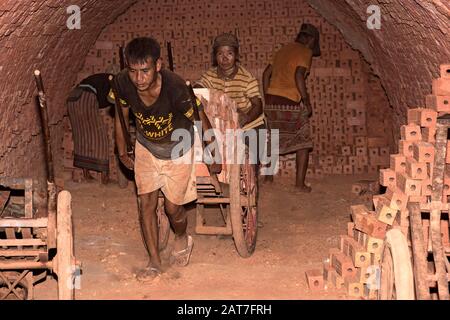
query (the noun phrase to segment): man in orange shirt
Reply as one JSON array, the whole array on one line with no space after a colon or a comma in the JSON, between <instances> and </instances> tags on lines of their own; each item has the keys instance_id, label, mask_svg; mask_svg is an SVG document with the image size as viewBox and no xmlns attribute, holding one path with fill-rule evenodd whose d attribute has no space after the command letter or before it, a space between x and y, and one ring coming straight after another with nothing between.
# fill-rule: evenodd
<instances>
[{"instance_id":1,"label":"man in orange shirt","mask_svg":"<svg viewBox=\"0 0 450 320\"><path fill-rule=\"evenodd\" d=\"M305 178L308 165L309 154L313 147L310 130L309 119L312 114L312 108L306 85L306 79L309 73L313 56L320 56L319 33L315 26L303 23L295 41L284 46L276 53L271 64L266 67L263 76L263 88L265 96L266 110L274 110L275 112L268 111L266 115L272 128L280 130L280 155L296 152L296 188L302 192L311 192L311 188L305 184ZM284 106L294 106L296 110L291 114L297 114L297 119L289 118L287 123L278 117Z\"/></svg>"}]
</instances>

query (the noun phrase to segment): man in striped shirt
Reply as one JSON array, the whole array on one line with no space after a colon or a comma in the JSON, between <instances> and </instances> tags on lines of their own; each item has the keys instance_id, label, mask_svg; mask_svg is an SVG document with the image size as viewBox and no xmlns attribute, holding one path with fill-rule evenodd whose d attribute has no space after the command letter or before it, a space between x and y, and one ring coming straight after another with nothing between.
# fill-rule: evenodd
<instances>
[{"instance_id":1,"label":"man in striped shirt","mask_svg":"<svg viewBox=\"0 0 450 320\"><path fill-rule=\"evenodd\" d=\"M202 87L215 89L223 92L229 96L236 102L238 109L240 126L246 129L255 128L259 127L264 124L264 117L260 92L257 79L239 63L239 46L238 39L232 34L228 33L224 33L215 38L213 46L212 67L201 76L200 80L196 83L196 87Z\"/></svg>"}]
</instances>

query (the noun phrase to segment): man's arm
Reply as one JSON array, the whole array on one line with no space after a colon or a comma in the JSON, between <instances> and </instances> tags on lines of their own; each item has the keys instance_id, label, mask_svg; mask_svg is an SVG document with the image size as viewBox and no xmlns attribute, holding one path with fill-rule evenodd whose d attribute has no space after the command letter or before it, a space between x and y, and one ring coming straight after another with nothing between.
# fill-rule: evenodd
<instances>
[{"instance_id":1,"label":"man's arm","mask_svg":"<svg viewBox=\"0 0 450 320\"><path fill-rule=\"evenodd\" d=\"M262 101L260 97L252 97L254 98L250 98L250 101L252 106L250 110L246 114L242 112L240 112L240 126L242 127L258 118L263 112L263 106Z\"/></svg>"},{"instance_id":2,"label":"man's arm","mask_svg":"<svg viewBox=\"0 0 450 320\"><path fill-rule=\"evenodd\" d=\"M306 81L307 69L304 67L297 67L295 75L296 84L297 88L300 93L302 97L303 102L305 105L308 111L310 117L312 114L312 107L311 105L309 96L306 85Z\"/></svg>"},{"instance_id":3,"label":"man's arm","mask_svg":"<svg viewBox=\"0 0 450 320\"><path fill-rule=\"evenodd\" d=\"M271 64L269 64L265 69L263 73L263 94L266 94L267 90L269 86L270 80L272 73L272 69L273 69Z\"/></svg>"},{"instance_id":4,"label":"man's arm","mask_svg":"<svg viewBox=\"0 0 450 320\"><path fill-rule=\"evenodd\" d=\"M116 113L115 118L115 136L117 147L119 158L120 160L128 169L133 170L134 166L133 160L128 156L127 151L126 145L125 138L120 121L119 117ZM121 105L117 107L122 109L122 111L125 122L127 129L129 129L129 108L123 108Z\"/></svg>"}]
</instances>

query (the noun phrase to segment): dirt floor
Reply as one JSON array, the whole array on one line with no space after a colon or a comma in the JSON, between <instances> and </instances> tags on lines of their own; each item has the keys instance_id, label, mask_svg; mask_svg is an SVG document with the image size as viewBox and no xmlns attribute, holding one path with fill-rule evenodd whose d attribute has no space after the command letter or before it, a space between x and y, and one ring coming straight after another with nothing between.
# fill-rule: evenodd
<instances>
[{"instance_id":1,"label":"dirt floor","mask_svg":"<svg viewBox=\"0 0 450 320\"><path fill-rule=\"evenodd\" d=\"M358 202L358 198L350 192L352 184L358 180L374 178L367 176L330 176L320 180L309 180L314 190L311 194L296 193L293 189L293 181L279 178L271 185L261 185L258 238L255 253L249 258L244 259L238 255L231 237L198 235L194 233L195 217L194 209L189 212L189 231L194 237L194 247L190 263L187 267L171 268L165 273L151 282L139 282L135 277L136 271L147 264L147 258L141 238L137 215L137 205L134 184L130 182L127 189L120 189L117 184L82 183L66 182L66 188L72 195L75 252L76 258L82 262L82 274L77 282L76 299L270 299L349 299L345 292L328 290L314 294L308 289L304 272L311 269L322 269L322 264L330 248L338 247L339 235L346 233L350 205ZM35 299L57 299L56 280L49 276L46 280L36 285ZM173 239L171 234L168 247L162 255L166 262Z\"/></svg>"}]
</instances>

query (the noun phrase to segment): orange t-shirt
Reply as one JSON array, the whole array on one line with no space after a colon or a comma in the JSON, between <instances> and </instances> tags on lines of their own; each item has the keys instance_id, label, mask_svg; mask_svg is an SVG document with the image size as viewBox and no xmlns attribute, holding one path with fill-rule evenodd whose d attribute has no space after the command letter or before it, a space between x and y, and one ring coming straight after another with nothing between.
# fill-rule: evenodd
<instances>
[{"instance_id":1,"label":"orange t-shirt","mask_svg":"<svg viewBox=\"0 0 450 320\"><path fill-rule=\"evenodd\" d=\"M301 44L296 42L285 45L275 55L272 62L272 74L267 93L273 95L281 96L300 103L301 97L302 99L300 92L298 91L295 79L295 74L297 67L305 67L309 73L312 61L312 50Z\"/></svg>"}]
</instances>

